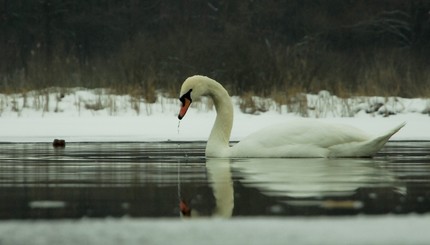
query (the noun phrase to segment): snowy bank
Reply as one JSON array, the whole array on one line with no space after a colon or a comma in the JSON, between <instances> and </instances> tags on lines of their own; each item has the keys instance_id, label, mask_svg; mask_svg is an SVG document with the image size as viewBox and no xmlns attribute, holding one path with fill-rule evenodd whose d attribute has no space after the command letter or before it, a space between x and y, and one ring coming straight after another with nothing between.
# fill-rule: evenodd
<instances>
[{"instance_id":1,"label":"snowy bank","mask_svg":"<svg viewBox=\"0 0 430 245\"><path fill-rule=\"evenodd\" d=\"M7 245L31 244L35 245L42 244L72 245L99 244L107 245L114 244L173 244L177 245L202 244L245 244L249 245L256 244L349 244L380 244L400 245L415 244L430 244L430 234L428 230L430 216L408 215L410 216L362 216L334 218L260 218L246 219L242 218L229 220L217 219L182 220L174 219L93 219L49 221L10 221L0 222L0 244Z\"/></svg>"},{"instance_id":2,"label":"snowy bank","mask_svg":"<svg viewBox=\"0 0 430 245\"><path fill-rule=\"evenodd\" d=\"M155 103L146 103L144 99L125 95L115 95L104 89L83 90L78 88L72 89L53 88L41 91L34 91L23 94L0 95L0 142L49 142L56 138L61 138L67 141L172 141L206 140L216 116L212 103L207 100L195 103L186 116L179 124L177 117L180 102L174 98L166 98L160 94ZM273 124L283 123L305 117L332 122L338 122L353 125L371 134L377 134L406 121L406 126L391 139L398 140L430 140L430 99L409 99L394 97L358 97L342 99L323 91L316 95L298 95L281 104L273 100L255 97L244 99L233 97L235 112L235 120L231 140L239 140L254 131Z\"/></svg>"}]
</instances>

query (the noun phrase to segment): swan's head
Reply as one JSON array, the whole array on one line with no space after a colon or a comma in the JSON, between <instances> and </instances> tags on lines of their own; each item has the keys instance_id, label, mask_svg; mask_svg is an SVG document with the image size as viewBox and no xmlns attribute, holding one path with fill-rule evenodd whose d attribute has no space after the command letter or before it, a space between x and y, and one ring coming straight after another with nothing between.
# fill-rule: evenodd
<instances>
[{"instance_id":1,"label":"swan's head","mask_svg":"<svg viewBox=\"0 0 430 245\"><path fill-rule=\"evenodd\" d=\"M204 76L196 75L190 77L186 79L182 85L179 99L182 103L180 111L178 117L181 120L185 115L188 109L192 102L196 100L202 96L209 94L209 84L211 81L214 82L213 80Z\"/></svg>"}]
</instances>

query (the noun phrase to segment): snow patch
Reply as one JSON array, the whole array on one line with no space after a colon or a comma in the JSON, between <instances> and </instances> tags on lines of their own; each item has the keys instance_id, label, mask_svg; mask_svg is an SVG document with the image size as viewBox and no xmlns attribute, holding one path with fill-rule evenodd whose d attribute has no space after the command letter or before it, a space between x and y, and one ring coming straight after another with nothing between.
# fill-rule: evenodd
<instances>
[{"instance_id":1,"label":"snow patch","mask_svg":"<svg viewBox=\"0 0 430 245\"><path fill-rule=\"evenodd\" d=\"M56 137L67 141L130 141L207 140L216 115L212 101L206 98L194 103L178 128L177 114L181 103L175 98L168 98L159 93L155 103L147 103L143 98L126 95L116 95L105 89L96 89L88 90L80 88L67 89L63 88L50 88L50 89L10 95L0 94L0 142L52 142ZM411 99L395 97L364 97L342 98L332 95L327 91L322 91L318 94L301 94L289 98L285 104L280 104L271 99L252 96L246 105L240 97L232 97L235 115L231 140L238 140L259 129L278 123L287 123L298 118L307 117L325 121L350 124L372 134L379 134L405 121L407 125L392 138L399 140L430 140L430 98L417 98Z\"/></svg>"},{"instance_id":2,"label":"snow patch","mask_svg":"<svg viewBox=\"0 0 430 245\"><path fill-rule=\"evenodd\" d=\"M392 244L430 244L430 234L427 229L430 219L429 215L419 216L415 215L403 216L385 215L387 216L362 216L338 218L334 217L308 218L254 218L250 219L242 218L226 220L222 219L206 219L190 220L168 219L92 219L48 221L8 221L0 222L0 241L1 245L18 244L55 244L62 245L91 244L95 245L100 244L106 245L113 244L173 244L178 245L187 244L248 244L267 244L270 238L269 244L352 244Z\"/></svg>"}]
</instances>

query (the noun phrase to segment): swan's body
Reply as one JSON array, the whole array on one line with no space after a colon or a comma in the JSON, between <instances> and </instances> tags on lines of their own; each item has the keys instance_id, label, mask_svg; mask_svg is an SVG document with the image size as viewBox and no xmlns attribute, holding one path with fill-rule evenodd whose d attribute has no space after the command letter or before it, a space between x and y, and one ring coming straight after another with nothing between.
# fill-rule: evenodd
<instances>
[{"instance_id":1,"label":"swan's body","mask_svg":"<svg viewBox=\"0 0 430 245\"><path fill-rule=\"evenodd\" d=\"M206 148L206 156L209 157L369 157L379 151L392 135L405 125L404 123L385 133L376 137L370 137L360 130L350 126L338 124L329 124L314 120L301 120L292 123L277 125L258 131L250 135L232 147L228 146L233 122L233 106L229 95L222 85L214 80L204 76L193 76L186 79L181 88L181 97L182 107L178 117L180 120L184 117L187 110L192 101L202 96L208 96L212 98L217 112L216 119L208 140Z\"/></svg>"}]
</instances>

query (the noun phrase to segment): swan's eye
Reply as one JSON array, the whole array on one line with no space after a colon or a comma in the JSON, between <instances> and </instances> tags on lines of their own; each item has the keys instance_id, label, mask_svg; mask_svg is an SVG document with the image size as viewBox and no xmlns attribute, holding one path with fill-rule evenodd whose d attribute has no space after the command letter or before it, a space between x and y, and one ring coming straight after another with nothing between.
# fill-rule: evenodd
<instances>
[{"instance_id":1,"label":"swan's eye","mask_svg":"<svg viewBox=\"0 0 430 245\"><path fill-rule=\"evenodd\" d=\"M185 102L185 99L187 99L191 102L192 102L191 95L192 89L190 89L190 90L179 98L179 99L182 103L184 106Z\"/></svg>"}]
</instances>

